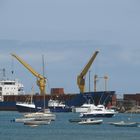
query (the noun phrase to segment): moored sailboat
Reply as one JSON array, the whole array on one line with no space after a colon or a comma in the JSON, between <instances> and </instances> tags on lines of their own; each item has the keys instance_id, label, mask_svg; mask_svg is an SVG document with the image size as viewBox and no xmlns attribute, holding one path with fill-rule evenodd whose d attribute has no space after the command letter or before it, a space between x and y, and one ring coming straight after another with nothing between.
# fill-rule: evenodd
<instances>
[{"instance_id":1,"label":"moored sailboat","mask_svg":"<svg viewBox=\"0 0 140 140\"><path fill-rule=\"evenodd\" d=\"M16 102L16 107L18 112L36 112L42 109L40 108L42 107L36 107L36 106L33 101L33 97L34 91L32 86L32 92L31 96L28 96L25 102Z\"/></svg>"}]
</instances>

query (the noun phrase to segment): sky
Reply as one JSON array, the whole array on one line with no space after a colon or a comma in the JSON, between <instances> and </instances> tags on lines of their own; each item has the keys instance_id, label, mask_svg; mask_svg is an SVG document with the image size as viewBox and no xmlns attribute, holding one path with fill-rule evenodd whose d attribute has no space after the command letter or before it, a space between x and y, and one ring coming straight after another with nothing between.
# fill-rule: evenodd
<instances>
[{"instance_id":1,"label":"sky","mask_svg":"<svg viewBox=\"0 0 140 140\"><path fill-rule=\"evenodd\" d=\"M96 74L102 77L107 74L109 78L107 84L108 90L112 90L119 94L130 93L139 93L140 89L139 85L140 81L139 75L140 67L140 38L139 40L140 32L140 17L139 19L140 11L140 1L136 0L80 0L23 0L0 0L0 61L1 69L6 67L7 77L16 77L24 84L26 92L30 92L33 84L37 92L38 88L35 83L36 78L28 71L16 60L11 57L10 53L15 53L23 59L35 69L38 73L42 73L42 54L45 58L45 75L48 79L47 84L47 92L49 93L50 89L56 87L62 87L66 93L77 93L79 90L76 81L77 76L81 71L92 55L97 49L99 52L90 70L91 79L90 86L93 91L93 76ZM97 84L97 90L104 90L104 79L100 78ZM86 89L88 92L89 83L87 73L86 80ZM10 71L14 69L14 75L11 75Z\"/></svg>"}]
</instances>

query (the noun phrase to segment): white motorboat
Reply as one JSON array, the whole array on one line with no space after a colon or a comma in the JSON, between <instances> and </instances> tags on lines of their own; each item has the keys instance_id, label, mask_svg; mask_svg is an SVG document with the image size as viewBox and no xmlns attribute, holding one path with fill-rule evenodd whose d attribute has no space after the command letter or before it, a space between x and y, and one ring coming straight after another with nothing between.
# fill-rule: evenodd
<instances>
[{"instance_id":1,"label":"white motorboat","mask_svg":"<svg viewBox=\"0 0 140 140\"><path fill-rule=\"evenodd\" d=\"M97 119L88 118L86 119L84 119L77 123L80 124L100 124L104 121L102 119L96 120Z\"/></svg>"},{"instance_id":2,"label":"white motorboat","mask_svg":"<svg viewBox=\"0 0 140 140\"><path fill-rule=\"evenodd\" d=\"M113 111L115 110L110 109L106 109L104 105L96 105L98 106L94 106L93 108L88 109L88 111L83 113L80 113L80 117L85 118L101 117L110 117L114 116L117 112Z\"/></svg>"}]
</instances>

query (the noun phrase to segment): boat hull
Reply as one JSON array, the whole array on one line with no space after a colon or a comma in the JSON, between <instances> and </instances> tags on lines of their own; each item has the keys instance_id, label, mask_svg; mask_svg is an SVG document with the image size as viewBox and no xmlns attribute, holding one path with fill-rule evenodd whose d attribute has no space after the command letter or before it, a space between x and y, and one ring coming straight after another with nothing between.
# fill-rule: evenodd
<instances>
[{"instance_id":1,"label":"boat hull","mask_svg":"<svg viewBox=\"0 0 140 140\"><path fill-rule=\"evenodd\" d=\"M37 112L39 110L35 107L36 108L33 108L26 106L16 105L17 111L22 112Z\"/></svg>"},{"instance_id":2,"label":"boat hull","mask_svg":"<svg viewBox=\"0 0 140 140\"><path fill-rule=\"evenodd\" d=\"M118 127L138 127L139 124L136 122L126 122L123 121L119 122L115 122L110 124Z\"/></svg>"},{"instance_id":3,"label":"boat hull","mask_svg":"<svg viewBox=\"0 0 140 140\"><path fill-rule=\"evenodd\" d=\"M82 124L91 125L100 124L104 121L102 120L94 120L88 119L90 120L87 119L85 120L81 120L83 121L78 122L78 124Z\"/></svg>"},{"instance_id":4,"label":"boat hull","mask_svg":"<svg viewBox=\"0 0 140 140\"><path fill-rule=\"evenodd\" d=\"M114 114L85 114L87 115L83 114L84 115L80 117L83 118L87 118L100 117L105 117L109 118L114 116Z\"/></svg>"}]
</instances>

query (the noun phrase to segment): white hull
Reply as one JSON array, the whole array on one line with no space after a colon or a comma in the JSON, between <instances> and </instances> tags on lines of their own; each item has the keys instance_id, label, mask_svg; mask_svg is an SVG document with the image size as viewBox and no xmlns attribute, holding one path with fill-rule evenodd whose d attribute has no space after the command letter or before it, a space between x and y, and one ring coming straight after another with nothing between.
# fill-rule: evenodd
<instances>
[{"instance_id":1,"label":"white hull","mask_svg":"<svg viewBox=\"0 0 140 140\"><path fill-rule=\"evenodd\" d=\"M104 121L103 120L99 120L91 119L85 119L87 120L83 120L79 122L77 123L79 124L100 124Z\"/></svg>"},{"instance_id":2,"label":"white hull","mask_svg":"<svg viewBox=\"0 0 140 140\"><path fill-rule=\"evenodd\" d=\"M113 122L109 124L114 125L120 127L138 127L138 123L136 122L127 122L122 121L118 122Z\"/></svg>"},{"instance_id":3,"label":"white hull","mask_svg":"<svg viewBox=\"0 0 140 140\"><path fill-rule=\"evenodd\" d=\"M19 106L31 108L35 108L35 104L31 103L23 103L17 102L16 105Z\"/></svg>"}]
</instances>

